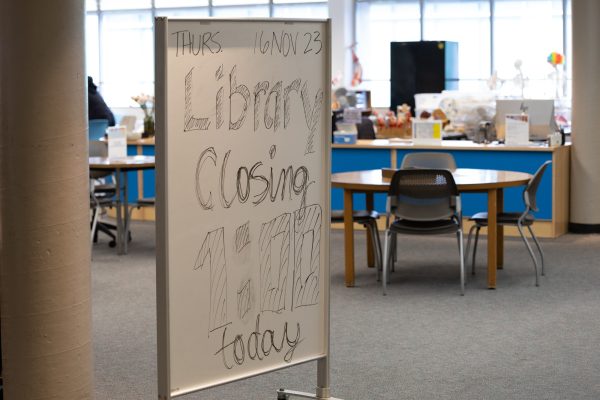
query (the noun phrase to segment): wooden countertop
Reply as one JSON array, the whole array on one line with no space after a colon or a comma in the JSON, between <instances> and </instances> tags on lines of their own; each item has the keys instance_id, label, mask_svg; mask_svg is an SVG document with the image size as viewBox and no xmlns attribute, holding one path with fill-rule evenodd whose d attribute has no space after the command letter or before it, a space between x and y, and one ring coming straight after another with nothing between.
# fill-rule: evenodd
<instances>
[{"instance_id":1,"label":"wooden countertop","mask_svg":"<svg viewBox=\"0 0 600 400\"><path fill-rule=\"evenodd\" d=\"M466 140L443 140L440 145L415 145L409 140L398 140L376 139L374 140L358 140L356 144L332 144L332 148L336 149L419 149L442 150L468 150L479 151L483 150L488 151L525 151L554 152L570 145L560 146L555 146L551 147L546 144L534 144L517 146L513 146L501 144L479 144Z\"/></svg>"},{"instance_id":2,"label":"wooden countertop","mask_svg":"<svg viewBox=\"0 0 600 400\"><path fill-rule=\"evenodd\" d=\"M497 188L501 188L524 185L528 183L532 175L523 172L483 169L478 169L456 168L452 173L459 191L479 191ZM385 192L389 189L390 181L391 177L396 170L392 169L377 169L373 170L358 171L334 173L331 177L331 186L354 190L367 190Z\"/></svg>"},{"instance_id":3,"label":"wooden countertop","mask_svg":"<svg viewBox=\"0 0 600 400\"><path fill-rule=\"evenodd\" d=\"M440 145L415 145L409 140L400 140L376 139L374 140L358 140L356 144L332 144L332 148L345 149L343 148L352 149L414 149L445 150L502 151L554 152L566 147L570 147L570 142L563 146L549 146L545 143L541 144L534 144L517 146L513 146L501 144L478 144L468 140L443 140ZM155 137L147 138L127 141L127 145L148 146L155 146Z\"/></svg>"},{"instance_id":4,"label":"wooden countertop","mask_svg":"<svg viewBox=\"0 0 600 400\"><path fill-rule=\"evenodd\" d=\"M146 146L155 146L155 136L150 138L131 139L127 139L127 145ZM102 137L104 138L98 139L101 141L107 141L107 137Z\"/></svg>"},{"instance_id":5,"label":"wooden countertop","mask_svg":"<svg viewBox=\"0 0 600 400\"><path fill-rule=\"evenodd\" d=\"M150 137L152 138L142 138L134 140L127 140L127 144L130 145L154 146L155 144L155 137Z\"/></svg>"},{"instance_id":6,"label":"wooden countertop","mask_svg":"<svg viewBox=\"0 0 600 400\"><path fill-rule=\"evenodd\" d=\"M114 158L104 157L89 157L89 168L93 170L115 170L120 169L124 170L147 169L155 168L155 156L135 155L137 156L130 156Z\"/></svg>"}]
</instances>

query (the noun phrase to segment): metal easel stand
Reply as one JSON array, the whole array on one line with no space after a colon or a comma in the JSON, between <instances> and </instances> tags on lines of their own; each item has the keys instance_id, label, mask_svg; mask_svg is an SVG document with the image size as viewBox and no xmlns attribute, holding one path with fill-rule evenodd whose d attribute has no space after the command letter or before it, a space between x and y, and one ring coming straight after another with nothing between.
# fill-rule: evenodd
<instances>
[{"instance_id":1,"label":"metal easel stand","mask_svg":"<svg viewBox=\"0 0 600 400\"><path fill-rule=\"evenodd\" d=\"M293 390L279 389L277 392L277 400L288 400L291 396L301 398L319 400L343 400L338 398L330 397L329 361L327 356L317 361L317 383L316 394L302 392Z\"/></svg>"},{"instance_id":2,"label":"metal easel stand","mask_svg":"<svg viewBox=\"0 0 600 400\"><path fill-rule=\"evenodd\" d=\"M277 400L288 400L291 396L301 398L321 400L343 400L329 396L329 388L317 388L317 394L302 392L291 390L279 389L277 392Z\"/></svg>"},{"instance_id":3,"label":"metal easel stand","mask_svg":"<svg viewBox=\"0 0 600 400\"><path fill-rule=\"evenodd\" d=\"M281 389L277 390L277 400L288 400L291 396L301 398L319 400L341 400L343 399L335 398L330 396L329 373L329 362L328 357L318 360L317 377L317 383L316 394L309 393L291 390Z\"/></svg>"}]
</instances>

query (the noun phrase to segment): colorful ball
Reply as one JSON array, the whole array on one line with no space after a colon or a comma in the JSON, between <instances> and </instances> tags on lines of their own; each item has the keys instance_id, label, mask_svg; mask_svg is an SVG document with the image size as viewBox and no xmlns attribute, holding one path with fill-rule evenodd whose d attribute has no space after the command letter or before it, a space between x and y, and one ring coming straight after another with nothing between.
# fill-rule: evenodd
<instances>
[{"instance_id":1,"label":"colorful ball","mask_svg":"<svg viewBox=\"0 0 600 400\"><path fill-rule=\"evenodd\" d=\"M561 54L557 52L553 52L548 56L547 60L550 64L554 66L563 64L564 60L564 56Z\"/></svg>"}]
</instances>

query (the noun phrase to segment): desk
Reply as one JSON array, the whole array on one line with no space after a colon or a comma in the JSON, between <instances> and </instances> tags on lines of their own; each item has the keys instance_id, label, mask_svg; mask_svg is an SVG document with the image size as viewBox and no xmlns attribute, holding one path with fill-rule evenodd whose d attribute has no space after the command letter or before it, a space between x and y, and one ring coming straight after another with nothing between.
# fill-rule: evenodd
<instances>
[{"instance_id":1,"label":"desk","mask_svg":"<svg viewBox=\"0 0 600 400\"><path fill-rule=\"evenodd\" d=\"M129 211L127 187L127 171L149 169L155 169L155 156L129 156L119 158L97 157L89 157L89 166L90 170L112 171L115 173L116 185L117 244L117 250L118 254L127 254L127 248L129 225ZM123 200L121 205L121 197Z\"/></svg>"},{"instance_id":2,"label":"desk","mask_svg":"<svg viewBox=\"0 0 600 400\"><path fill-rule=\"evenodd\" d=\"M459 168L452 173L457 185L459 192L487 192L488 230L488 288L492 289L496 288L496 268L503 266L503 244L504 232L502 226L497 225L497 214L503 210L503 188L525 185L531 178L531 174L520 172L479 169L469 169ZM367 193L367 208L372 209L374 192L387 192L389 188L389 179L383 177L381 169L364 171L335 173L331 177L332 187L342 188L344 193L344 236L345 258L345 279L347 287L354 286L354 237L352 215L354 193Z\"/></svg>"}]
</instances>

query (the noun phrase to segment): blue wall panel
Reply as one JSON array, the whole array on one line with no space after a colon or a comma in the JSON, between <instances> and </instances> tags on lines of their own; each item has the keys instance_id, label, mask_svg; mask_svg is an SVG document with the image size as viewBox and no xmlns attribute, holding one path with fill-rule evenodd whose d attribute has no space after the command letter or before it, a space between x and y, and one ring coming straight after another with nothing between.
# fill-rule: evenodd
<instances>
[{"instance_id":1,"label":"blue wall panel","mask_svg":"<svg viewBox=\"0 0 600 400\"><path fill-rule=\"evenodd\" d=\"M454 155L458 168L480 168L526 172L533 174L543 162L552 158L552 152L493 151L453 150L442 150ZM332 160L332 172L337 172L373 169L390 166L390 150L380 149L333 149ZM540 211L535 215L541 219L552 219L552 169L548 168L544 175L538 191L538 207ZM483 193L467 193L462 195L463 203L463 215L468 216L487 209L487 195ZM504 189L504 209L508 211L520 211L524 209L522 194L524 186ZM343 209L343 195L341 189L333 189L332 194L332 209ZM385 195L376 195L375 207L378 211L385 212ZM360 209L365 207L364 196L355 195L354 209ZM415 150L397 149L397 163L400 165L404 155Z\"/></svg>"},{"instance_id":2,"label":"blue wall panel","mask_svg":"<svg viewBox=\"0 0 600 400\"><path fill-rule=\"evenodd\" d=\"M391 161L391 150L387 149L356 149L347 148L343 149L332 149L332 173L366 170L384 168L389 168ZM331 204L332 210L339 210L343 209L343 189L332 189L331 198ZM366 208L365 194L354 194L354 209L358 210ZM375 194L375 209L384 212L385 210L386 198L385 194Z\"/></svg>"},{"instance_id":3,"label":"blue wall panel","mask_svg":"<svg viewBox=\"0 0 600 400\"><path fill-rule=\"evenodd\" d=\"M458 168L481 168L527 172L533 174L542 163L552 158L552 152L491 151L455 150L439 150L450 152L455 157ZM384 168L391 166L391 149L384 149L337 148L332 150L332 173ZM536 215L540 219L552 219L552 170L550 166L546 171L538 191L538 206L540 210ZM139 196L137 185L138 176L136 171L128 173L128 195L130 203L141 197L149 198L155 196L155 170L144 170L143 175L144 194ZM464 216L468 216L487 209L487 196L483 193L467 193L462 195ZM508 211L519 211L523 209L522 193L523 187L504 189L504 209ZM343 209L343 191L339 189L332 189L331 203L332 209ZM385 194L376 194L375 199L375 208L381 212L385 211ZM365 209L365 196L357 193L354 197L354 209ZM397 161L399 166L406 153L421 150L413 150L397 149ZM155 155L155 146L142 146L143 155ZM128 146L128 155L137 155L137 146Z\"/></svg>"},{"instance_id":4,"label":"blue wall panel","mask_svg":"<svg viewBox=\"0 0 600 400\"><path fill-rule=\"evenodd\" d=\"M131 171L127 173L128 185L128 202L135 202L140 198L148 198L155 197L155 171L151 169L149 170L143 170L143 186L144 194L138 194L138 171ZM142 146L142 155L155 155L155 146ZM129 156L137 155L137 146L129 144L127 152Z\"/></svg>"},{"instance_id":5,"label":"blue wall panel","mask_svg":"<svg viewBox=\"0 0 600 400\"><path fill-rule=\"evenodd\" d=\"M156 198L155 185L156 180L155 175L155 169L143 170L143 186L144 192L142 198ZM143 155L155 156L155 146L143 146L142 151Z\"/></svg>"},{"instance_id":6,"label":"blue wall panel","mask_svg":"<svg viewBox=\"0 0 600 400\"><path fill-rule=\"evenodd\" d=\"M493 151L451 150L446 152L451 153L455 158L458 168L479 168L525 172L532 174L536 172L540 165L547 160L552 160L552 152ZM552 169L547 168L537 193L539 212L535 215L541 219L552 219L552 197L551 193L552 183ZM482 193L469 193L462 195L463 207L463 215L468 216L487 209L487 195ZM520 211L524 209L522 194L524 186L504 189L504 211ZM406 150L397 150L398 165L406 153L411 152Z\"/></svg>"},{"instance_id":7,"label":"blue wall panel","mask_svg":"<svg viewBox=\"0 0 600 400\"><path fill-rule=\"evenodd\" d=\"M128 200L130 203L135 201L139 198L138 194L137 181L137 171L131 171L127 173L127 180ZM128 156L132 156L137 155L137 147L132 145L127 145L127 152Z\"/></svg>"}]
</instances>

